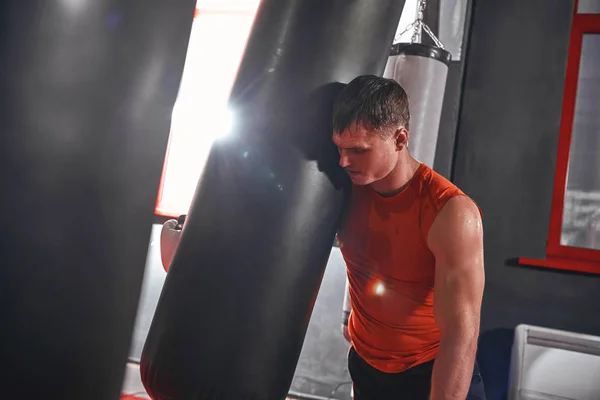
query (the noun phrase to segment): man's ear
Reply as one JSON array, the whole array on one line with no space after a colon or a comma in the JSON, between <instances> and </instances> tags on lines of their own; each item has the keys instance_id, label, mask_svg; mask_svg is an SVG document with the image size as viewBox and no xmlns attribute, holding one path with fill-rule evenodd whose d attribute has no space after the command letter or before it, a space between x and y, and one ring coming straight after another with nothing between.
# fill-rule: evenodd
<instances>
[{"instance_id":1,"label":"man's ear","mask_svg":"<svg viewBox=\"0 0 600 400\"><path fill-rule=\"evenodd\" d=\"M409 132L403 127L399 127L394 133L394 139L396 146L397 150L401 150L406 147L408 146L408 136Z\"/></svg>"}]
</instances>

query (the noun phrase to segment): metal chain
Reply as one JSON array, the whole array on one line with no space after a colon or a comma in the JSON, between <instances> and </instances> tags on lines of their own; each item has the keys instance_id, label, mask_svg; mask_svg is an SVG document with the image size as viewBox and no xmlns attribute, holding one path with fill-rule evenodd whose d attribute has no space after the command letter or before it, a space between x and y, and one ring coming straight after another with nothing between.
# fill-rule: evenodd
<instances>
[{"instance_id":1,"label":"metal chain","mask_svg":"<svg viewBox=\"0 0 600 400\"><path fill-rule=\"evenodd\" d=\"M417 15L417 24L415 24L414 31L411 39L411 43L415 43L424 24L423 20L424 12L426 5L426 0L421 0L419 3L419 7Z\"/></svg>"},{"instance_id":2,"label":"metal chain","mask_svg":"<svg viewBox=\"0 0 600 400\"><path fill-rule=\"evenodd\" d=\"M428 26L429 25L423 24L422 26L425 31L430 37L433 40L437 47L442 48L440 49L445 49L444 45L443 44L435 35Z\"/></svg>"},{"instance_id":3,"label":"metal chain","mask_svg":"<svg viewBox=\"0 0 600 400\"><path fill-rule=\"evenodd\" d=\"M417 24L418 26L419 21L417 20L407 26L402 32L398 33L394 39L394 43L395 43L407 32L414 28L416 29Z\"/></svg>"},{"instance_id":4,"label":"metal chain","mask_svg":"<svg viewBox=\"0 0 600 400\"><path fill-rule=\"evenodd\" d=\"M424 13L426 6L426 0L419 0L419 9L417 15L417 19L406 27L404 30L395 37L394 42L395 43L406 33L412 29L414 29L413 34L411 38L411 44L416 42L422 30L424 30L433 41L438 48L445 49L443 44L435 35L428 26L423 20Z\"/></svg>"}]
</instances>

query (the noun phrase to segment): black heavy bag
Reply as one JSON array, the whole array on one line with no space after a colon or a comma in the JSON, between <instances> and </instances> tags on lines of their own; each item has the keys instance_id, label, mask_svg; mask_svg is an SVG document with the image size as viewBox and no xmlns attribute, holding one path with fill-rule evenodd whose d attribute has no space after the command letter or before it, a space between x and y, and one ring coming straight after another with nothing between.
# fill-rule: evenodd
<instances>
[{"instance_id":1,"label":"black heavy bag","mask_svg":"<svg viewBox=\"0 0 600 400\"><path fill-rule=\"evenodd\" d=\"M195 0L129 0L30 1L2 0L0 7L0 183L0 207L2 232L0 242L0 398L9 399L107 400L119 398L141 284L153 216L153 209L170 126L170 117L182 74Z\"/></svg>"},{"instance_id":2,"label":"black heavy bag","mask_svg":"<svg viewBox=\"0 0 600 400\"><path fill-rule=\"evenodd\" d=\"M209 399L214 400L283 399L289 389L310 317L344 203L344 173L337 168L338 155L331 141L331 111L333 101L343 84L362 74L382 74L403 7L403 1L345 0L262 0L233 89L230 104L236 126L231 134L215 143L196 191L178 249L166 279L141 358L142 379L147 390L154 399ZM205 134L199 121L198 134Z\"/></svg>"}]
</instances>

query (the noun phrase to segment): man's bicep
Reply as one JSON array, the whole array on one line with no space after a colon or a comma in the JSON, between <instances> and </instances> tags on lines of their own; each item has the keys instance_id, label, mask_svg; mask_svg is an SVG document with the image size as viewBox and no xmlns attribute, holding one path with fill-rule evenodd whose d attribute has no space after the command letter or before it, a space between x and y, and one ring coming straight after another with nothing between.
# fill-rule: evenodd
<instances>
[{"instance_id":1,"label":"man's bicep","mask_svg":"<svg viewBox=\"0 0 600 400\"><path fill-rule=\"evenodd\" d=\"M480 212L477 206L467 196L460 196L449 200L445 207L439 213L430 230L428 238L428 244L436 259L434 291L434 309L436 321L442 332L460 324L478 324L484 284L483 249L483 231Z\"/></svg>"}]
</instances>

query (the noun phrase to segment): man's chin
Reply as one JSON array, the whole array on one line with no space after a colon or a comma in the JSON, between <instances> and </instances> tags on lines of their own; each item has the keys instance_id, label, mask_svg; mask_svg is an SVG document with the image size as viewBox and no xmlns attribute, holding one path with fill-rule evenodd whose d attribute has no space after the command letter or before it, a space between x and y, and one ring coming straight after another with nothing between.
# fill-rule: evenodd
<instances>
[{"instance_id":1,"label":"man's chin","mask_svg":"<svg viewBox=\"0 0 600 400\"><path fill-rule=\"evenodd\" d=\"M367 177L359 175L350 175L350 178L353 184L359 186L363 186L371 184L374 181Z\"/></svg>"}]
</instances>

